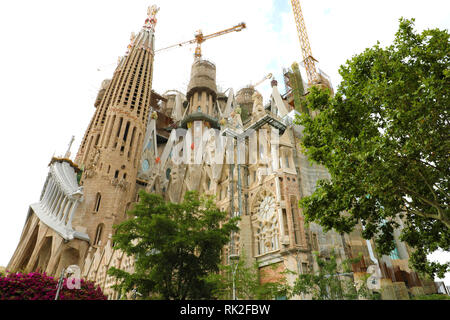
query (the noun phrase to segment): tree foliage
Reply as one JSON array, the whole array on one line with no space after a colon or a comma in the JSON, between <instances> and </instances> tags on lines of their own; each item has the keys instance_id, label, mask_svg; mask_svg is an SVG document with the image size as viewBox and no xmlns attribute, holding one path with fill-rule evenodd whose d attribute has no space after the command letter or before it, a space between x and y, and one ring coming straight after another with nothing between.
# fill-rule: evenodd
<instances>
[{"instance_id":1,"label":"tree foliage","mask_svg":"<svg viewBox=\"0 0 450 320\"><path fill-rule=\"evenodd\" d=\"M402 225L401 239L415 249L410 262L415 269L421 272L442 277L450 264L429 263L425 256L439 248L450 251L450 214L449 207L450 145L449 112L450 100L449 35L447 30L432 29L424 31L420 34L414 31L414 20L400 19L400 26L392 45L382 49L378 44L347 61L340 69L342 81L335 96L331 97L329 92L312 87L307 98L308 109L320 111L316 118L304 113L297 121L305 127L302 144L309 158L326 167L331 175L331 181L321 181L313 195L302 200L301 205L308 220L317 222L328 230L333 228L340 232L350 232L360 221L365 228L363 235L366 239L375 238L379 253L387 254L394 249L393 230Z\"/></svg>"},{"instance_id":2,"label":"tree foliage","mask_svg":"<svg viewBox=\"0 0 450 320\"><path fill-rule=\"evenodd\" d=\"M339 267L334 253L331 254L329 260L323 259L315 252L315 259L319 267L319 271L314 274L308 273L299 275L292 289L292 294L304 294L311 295L313 300L356 300L360 298L374 300L380 298L379 294L371 292L366 285L366 279L362 279L359 284L355 284L353 277L349 272L351 264L358 262L362 257L345 260Z\"/></svg>"},{"instance_id":3,"label":"tree foliage","mask_svg":"<svg viewBox=\"0 0 450 320\"><path fill-rule=\"evenodd\" d=\"M204 279L207 274L219 270L220 259L223 246L229 242L229 237L232 230L237 231L236 218L228 219L225 212L221 212L215 205L211 197L200 196L196 191L187 192L182 202L178 204L164 201L161 196L140 191L140 200L130 212L131 218L117 226L116 234L112 237L116 248L120 249L130 256L135 256L135 272L131 274L115 268L111 268L108 273L118 278L119 282L117 289L129 292L134 288L145 298L156 298L181 300L188 299L211 299L213 286Z\"/></svg>"},{"instance_id":4,"label":"tree foliage","mask_svg":"<svg viewBox=\"0 0 450 320\"><path fill-rule=\"evenodd\" d=\"M428 295L424 295L418 296L413 297L413 300L450 300L450 296L443 294L432 294Z\"/></svg>"},{"instance_id":5,"label":"tree foliage","mask_svg":"<svg viewBox=\"0 0 450 320\"><path fill-rule=\"evenodd\" d=\"M214 289L213 292L214 297L221 300L231 299L233 290L233 270L235 273L235 282L236 298L239 300L268 300L275 299L278 297L288 297L290 290L290 288L285 277L283 275L281 280L275 282L271 281L261 283L261 275L259 265L257 261L252 265L247 264L246 254L242 253L236 265L231 264L227 265L220 265L220 273L214 273L207 276L207 280Z\"/></svg>"}]
</instances>

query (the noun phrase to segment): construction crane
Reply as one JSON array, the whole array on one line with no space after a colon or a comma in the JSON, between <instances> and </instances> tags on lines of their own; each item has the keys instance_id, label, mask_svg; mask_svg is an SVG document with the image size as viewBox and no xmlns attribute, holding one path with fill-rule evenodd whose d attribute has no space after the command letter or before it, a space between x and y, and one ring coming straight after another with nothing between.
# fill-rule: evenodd
<instances>
[{"instance_id":1,"label":"construction crane","mask_svg":"<svg viewBox=\"0 0 450 320\"><path fill-rule=\"evenodd\" d=\"M201 58L202 54L201 53L201 45L204 41L232 32L238 32L246 28L246 25L243 21L242 23L227 29L207 35L203 35L202 31L200 30L199 29L195 35L195 39L194 39L173 45L163 48L156 50L155 53L158 52L175 47L180 46L196 43L197 45L195 51L195 55L194 53L195 58Z\"/></svg>"},{"instance_id":2,"label":"construction crane","mask_svg":"<svg viewBox=\"0 0 450 320\"><path fill-rule=\"evenodd\" d=\"M307 75L309 86L320 83L320 78L317 72L315 63L318 62L312 55L312 53L309 41L305 24L299 0L291 0L291 2L294 14L297 29L303 56L303 64L305 68Z\"/></svg>"},{"instance_id":3,"label":"construction crane","mask_svg":"<svg viewBox=\"0 0 450 320\"><path fill-rule=\"evenodd\" d=\"M267 75L262 79L255 84L249 86L252 88L254 88L262 83L266 80L272 78L272 73L270 73Z\"/></svg>"}]
</instances>

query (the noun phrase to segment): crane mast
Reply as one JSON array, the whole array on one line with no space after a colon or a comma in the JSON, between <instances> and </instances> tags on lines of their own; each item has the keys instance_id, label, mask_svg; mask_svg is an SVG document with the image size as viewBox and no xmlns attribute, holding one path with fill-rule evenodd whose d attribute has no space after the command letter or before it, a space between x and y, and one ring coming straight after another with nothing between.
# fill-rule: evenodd
<instances>
[{"instance_id":1,"label":"crane mast","mask_svg":"<svg viewBox=\"0 0 450 320\"><path fill-rule=\"evenodd\" d=\"M246 28L246 24L243 22L239 24L230 28L220 31L207 35L203 35L202 31L200 29L195 35L195 39L194 39L176 44L163 48L157 50L154 52L157 52L175 47L190 44L196 43L197 45L196 44L195 55L194 53L195 58L201 58L202 54L201 53L201 44L205 41L209 39L213 38L232 32L238 32Z\"/></svg>"},{"instance_id":2,"label":"crane mast","mask_svg":"<svg viewBox=\"0 0 450 320\"><path fill-rule=\"evenodd\" d=\"M303 58L303 62L307 75L309 85L316 84L320 81L316 68L315 63L317 60L313 58L308 36L299 0L291 0L295 20L299 38L302 51Z\"/></svg>"}]
</instances>

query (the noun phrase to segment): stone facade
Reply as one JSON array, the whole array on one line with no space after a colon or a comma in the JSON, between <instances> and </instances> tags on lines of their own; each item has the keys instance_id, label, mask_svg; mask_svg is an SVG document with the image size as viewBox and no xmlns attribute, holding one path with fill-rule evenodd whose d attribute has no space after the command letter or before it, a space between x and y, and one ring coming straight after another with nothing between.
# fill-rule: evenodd
<instances>
[{"instance_id":1,"label":"stone facade","mask_svg":"<svg viewBox=\"0 0 450 320\"><path fill-rule=\"evenodd\" d=\"M239 233L232 234L230 243L223 252L223 263L228 263L228 256L245 251L249 264L258 261L261 268L263 282L277 280L284 270L304 273L317 271L318 267L313 258L313 251L326 258L334 250L338 261L364 254L361 263L354 266L355 278L362 278L371 264L385 265L381 273L382 296L387 299L408 299L408 290L404 280L396 281L413 272L407 268L408 249L398 240L399 257L375 257L372 243L362 239L360 228L347 236L325 231L313 222L307 226L298 203L301 198L312 193L318 180L330 178L325 168L309 163L300 148L302 128L292 123L295 116L291 97L284 98L280 95L276 81L272 81L270 103L264 106L262 97L253 87L238 91L238 95L218 91L216 83L216 66L211 62L197 58L192 65L191 77L186 94L172 90L161 96L152 90L155 16L157 9L153 7L144 26L138 35L132 35L127 54L120 60L111 80L104 81L95 103L96 110L84 136L74 162L64 158L56 160L72 168L71 182L74 178L82 189L82 196L72 217L68 236L60 232L61 223L55 224L31 205L20 242L8 266L9 270L40 270L57 276L63 268L76 263L81 269L83 277L96 282L112 300L120 297L112 288L116 281L105 274L111 266L132 272L134 259L112 248L111 237L114 232L113 226L126 219L126 213L138 199L138 191L142 189L163 195L167 201L177 202L181 200L186 191L196 190L216 197L217 207L233 216L241 216ZM42 211L51 217L55 208L58 221L66 221L64 213L68 200L61 194L54 202L60 204ZM431 286L422 284L417 276L408 285L412 293L432 292ZM292 283L296 277L290 275L287 280ZM245 107L245 120L240 117ZM183 137L176 135L181 130ZM46 182L43 193L45 198Z\"/></svg>"},{"instance_id":2,"label":"stone facade","mask_svg":"<svg viewBox=\"0 0 450 320\"><path fill-rule=\"evenodd\" d=\"M136 199L136 194L139 187L136 183L143 142L153 96L151 91L152 85L154 49L154 31L157 9L153 6L149 11L149 16L138 35L132 34L126 55L121 58L111 80L104 81L94 105L96 109L83 138L74 162L66 157L54 158L50 164L49 177L44 185L42 195L39 203L31 205L20 242L8 266L8 270L41 271L53 275L59 275L60 271L70 265L78 265L88 279L92 279L108 289L109 280L106 276L108 263L119 261L119 266L128 265L119 253L109 254L111 246L108 240L114 232L113 226L124 220L126 211ZM61 165L65 171L60 170Z\"/></svg>"}]
</instances>

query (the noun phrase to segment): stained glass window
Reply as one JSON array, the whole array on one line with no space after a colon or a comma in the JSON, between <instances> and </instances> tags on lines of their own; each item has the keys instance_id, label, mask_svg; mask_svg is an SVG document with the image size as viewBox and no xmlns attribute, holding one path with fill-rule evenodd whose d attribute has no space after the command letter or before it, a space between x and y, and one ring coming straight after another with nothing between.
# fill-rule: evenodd
<instances>
[{"instance_id":1,"label":"stained glass window","mask_svg":"<svg viewBox=\"0 0 450 320\"><path fill-rule=\"evenodd\" d=\"M149 163L147 159L145 159L142 164L142 170L145 171L149 170Z\"/></svg>"}]
</instances>

